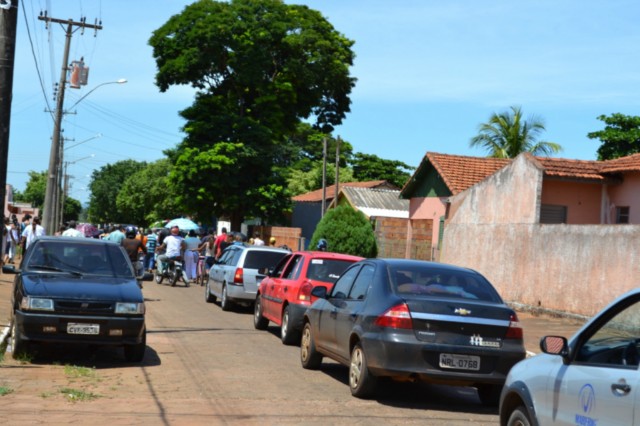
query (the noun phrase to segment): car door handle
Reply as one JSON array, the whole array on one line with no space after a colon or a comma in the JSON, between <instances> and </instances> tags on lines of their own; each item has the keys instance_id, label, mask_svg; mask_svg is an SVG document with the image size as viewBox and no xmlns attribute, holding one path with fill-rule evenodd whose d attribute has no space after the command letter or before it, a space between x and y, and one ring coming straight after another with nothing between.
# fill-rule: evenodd
<instances>
[{"instance_id":1,"label":"car door handle","mask_svg":"<svg viewBox=\"0 0 640 426\"><path fill-rule=\"evenodd\" d=\"M622 383L614 383L610 386L614 394L618 396L622 396L628 394L631 390L631 386L624 382L620 382Z\"/></svg>"}]
</instances>

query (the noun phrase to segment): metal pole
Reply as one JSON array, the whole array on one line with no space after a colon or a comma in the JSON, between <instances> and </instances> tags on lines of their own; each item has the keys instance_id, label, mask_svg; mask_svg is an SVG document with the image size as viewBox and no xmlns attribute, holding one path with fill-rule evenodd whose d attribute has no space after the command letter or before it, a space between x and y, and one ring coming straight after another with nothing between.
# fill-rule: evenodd
<instances>
[{"instance_id":1,"label":"metal pole","mask_svg":"<svg viewBox=\"0 0 640 426\"><path fill-rule=\"evenodd\" d=\"M7 165L9 146L10 123L15 51L17 27L18 0L8 1L8 8L4 8L0 9L0 201L3 207L3 216L5 212Z\"/></svg>"}]
</instances>

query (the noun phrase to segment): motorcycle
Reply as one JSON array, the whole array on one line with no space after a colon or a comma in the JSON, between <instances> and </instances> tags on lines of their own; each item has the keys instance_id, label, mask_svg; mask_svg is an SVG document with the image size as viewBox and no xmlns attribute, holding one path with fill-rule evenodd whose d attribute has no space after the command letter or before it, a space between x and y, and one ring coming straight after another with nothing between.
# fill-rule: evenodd
<instances>
[{"instance_id":1,"label":"motorcycle","mask_svg":"<svg viewBox=\"0 0 640 426\"><path fill-rule=\"evenodd\" d=\"M161 284L166 277L172 286L175 286L178 281L181 277L186 287L190 286L189 280L183 267L183 263L181 259L172 259L166 262L162 262L162 273L158 272L160 268L156 268L155 275L155 280L157 284Z\"/></svg>"}]
</instances>

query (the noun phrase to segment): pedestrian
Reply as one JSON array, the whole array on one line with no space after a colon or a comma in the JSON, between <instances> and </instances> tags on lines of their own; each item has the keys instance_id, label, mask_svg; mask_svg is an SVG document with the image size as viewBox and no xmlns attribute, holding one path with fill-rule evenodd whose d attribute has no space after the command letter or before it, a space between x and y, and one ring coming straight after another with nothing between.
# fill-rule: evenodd
<instances>
[{"instance_id":1,"label":"pedestrian","mask_svg":"<svg viewBox=\"0 0 640 426\"><path fill-rule=\"evenodd\" d=\"M253 244L256 246L264 246L265 244L265 242L259 237L261 237L260 232L255 232L253 240Z\"/></svg>"},{"instance_id":2,"label":"pedestrian","mask_svg":"<svg viewBox=\"0 0 640 426\"><path fill-rule=\"evenodd\" d=\"M215 232L212 228L209 232L209 236L205 238L199 248L199 251L204 251L204 269L205 275L208 275L211 266L213 266L215 258L215 242L216 238L215 236Z\"/></svg>"},{"instance_id":3,"label":"pedestrian","mask_svg":"<svg viewBox=\"0 0 640 426\"><path fill-rule=\"evenodd\" d=\"M218 259L222 251L220 248L221 243L226 242L227 238L227 229L228 228L224 227L221 230L221 234L216 237L216 239L214 243L215 255L216 259Z\"/></svg>"},{"instance_id":4,"label":"pedestrian","mask_svg":"<svg viewBox=\"0 0 640 426\"><path fill-rule=\"evenodd\" d=\"M134 268L137 277L138 276L142 275L143 270L140 270L138 260L139 262L139 254L141 250L146 256L146 247L143 245L141 240L136 238L137 230L132 226L127 226L125 233L125 239L122 240L121 245L125 250Z\"/></svg>"},{"instance_id":5,"label":"pedestrian","mask_svg":"<svg viewBox=\"0 0 640 426\"><path fill-rule=\"evenodd\" d=\"M10 225L10 231L9 260L8 258L9 263L14 263L17 247L20 240L19 229L19 225L16 217L12 214L12 221Z\"/></svg>"},{"instance_id":6,"label":"pedestrian","mask_svg":"<svg viewBox=\"0 0 640 426\"><path fill-rule=\"evenodd\" d=\"M23 246L23 257L33 240L38 237L46 235L45 230L40 224L40 218L37 216L32 218L32 222L29 226L25 227L22 237L21 242Z\"/></svg>"},{"instance_id":7,"label":"pedestrian","mask_svg":"<svg viewBox=\"0 0 640 426\"><path fill-rule=\"evenodd\" d=\"M112 241L120 245L125 238L124 227L123 225L118 225L105 239L111 241Z\"/></svg>"},{"instance_id":8,"label":"pedestrian","mask_svg":"<svg viewBox=\"0 0 640 426\"><path fill-rule=\"evenodd\" d=\"M276 238L274 237L270 237L269 242L269 246L274 247L276 247Z\"/></svg>"},{"instance_id":9,"label":"pedestrian","mask_svg":"<svg viewBox=\"0 0 640 426\"><path fill-rule=\"evenodd\" d=\"M185 271L189 280L194 282L197 275L197 271L196 269L199 256L200 239L197 236L195 230L191 229L193 230L189 230L188 235L184 240L186 246L185 250L184 259Z\"/></svg>"},{"instance_id":10,"label":"pedestrian","mask_svg":"<svg viewBox=\"0 0 640 426\"><path fill-rule=\"evenodd\" d=\"M72 220L71 219L68 223L68 228L63 232L62 232L61 236L67 237L84 238L85 236L82 232L77 230L76 227L76 221Z\"/></svg>"},{"instance_id":11,"label":"pedestrian","mask_svg":"<svg viewBox=\"0 0 640 426\"><path fill-rule=\"evenodd\" d=\"M234 237L233 239L233 234L229 233L230 234L225 234L226 236L226 240L220 243L218 247L218 251L216 253L216 259L220 258L224 250L233 243Z\"/></svg>"},{"instance_id":12,"label":"pedestrian","mask_svg":"<svg viewBox=\"0 0 640 426\"><path fill-rule=\"evenodd\" d=\"M155 233L150 228L147 238L146 246L147 252L144 259L144 267L148 272L152 272L155 264L155 249L157 245L157 237Z\"/></svg>"}]
</instances>

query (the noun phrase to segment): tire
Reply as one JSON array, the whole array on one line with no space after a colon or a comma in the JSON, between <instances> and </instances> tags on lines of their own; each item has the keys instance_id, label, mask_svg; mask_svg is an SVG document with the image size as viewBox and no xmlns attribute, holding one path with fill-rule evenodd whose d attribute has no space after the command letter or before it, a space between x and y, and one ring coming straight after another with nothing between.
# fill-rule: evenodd
<instances>
[{"instance_id":1,"label":"tire","mask_svg":"<svg viewBox=\"0 0 640 426\"><path fill-rule=\"evenodd\" d=\"M222 292L220 300L220 305L222 310L225 311L230 311L232 308L232 302L228 299L227 290L227 286L223 284L222 291Z\"/></svg>"},{"instance_id":2,"label":"tire","mask_svg":"<svg viewBox=\"0 0 640 426\"><path fill-rule=\"evenodd\" d=\"M211 294L210 289L209 280L207 280L205 288L205 301L208 303L215 303L217 298L213 295Z\"/></svg>"},{"instance_id":3,"label":"tire","mask_svg":"<svg viewBox=\"0 0 640 426\"><path fill-rule=\"evenodd\" d=\"M177 272L175 268L169 272L169 277L171 286L175 286L179 278L179 274Z\"/></svg>"},{"instance_id":4,"label":"tire","mask_svg":"<svg viewBox=\"0 0 640 426\"><path fill-rule=\"evenodd\" d=\"M157 284L162 284L164 278L163 274L160 274L156 268L154 275L154 279Z\"/></svg>"},{"instance_id":5,"label":"tire","mask_svg":"<svg viewBox=\"0 0 640 426\"><path fill-rule=\"evenodd\" d=\"M311 329L311 325L307 321L303 328L300 349L300 356L302 367L306 369L313 370L319 369L322 362L323 357L316 349Z\"/></svg>"},{"instance_id":6,"label":"tire","mask_svg":"<svg viewBox=\"0 0 640 426\"><path fill-rule=\"evenodd\" d=\"M351 352L351 361L349 367L349 384L352 396L359 398L370 398L375 392L377 384L377 378L371 374L367 366L366 356L360 344L361 343L356 343Z\"/></svg>"},{"instance_id":7,"label":"tire","mask_svg":"<svg viewBox=\"0 0 640 426\"><path fill-rule=\"evenodd\" d=\"M141 342L137 344L131 345L124 345L124 351L125 359L129 362L140 362L143 360L146 349L146 327L143 331L143 337Z\"/></svg>"},{"instance_id":8,"label":"tire","mask_svg":"<svg viewBox=\"0 0 640 426\"><path fill-rule=\"evenodd\" d=\"M17 322L14 315L11 331L11 337L12 355L13 359L18 359L24 355L28 354L28 342L21 338L19 334L17 326Z\"/></svg>"},{"instance_id":9,"label":"tire","mask_svg":"<svg viewBox=\"0 0 640 426\"><path fill-rule=\"evenodd\" d=\"M269 320L262 316L262 308L261 297L259 294L256 298L254 305L254 328L258 330L265 330L268 328Z\"/></svg>"},{"instance_id":10,"label":"tire","mask_svg":"<svg viewBox=\"0 0 640 426\"><path fill-rule=\"evenodd\" d=\"M185 287L190 287L190 283L188 278L185 273L184 270L181 270L180 273L180 277L184 283L185 285Z\"/></svg>"},{"instance_id":11,"label":"tire","mask_svg":"<svg viewBox=\"0 0 640 426\"><path fill-rule=\"evenodd\" d=\"M507 426L531 426L532 424L531 419L530 419L526 409L524 406L519 406L514 409L511 413L507 422Z\"/></svg>"},{"instance_id":12,"label":"tire","mask_svg":"<svg viewBox=\"0 0 640 426\"><path fill-rule=\"evenodd\" d=\"M480 384L476 386L479 398L482 404L486 406L494 407L498 406L503 385L487 384Z\"/></svg>"},{"instance_id":13,"label":"tire","mask_svg":"<svg viewBox=\"0 0 640 426\"><path fill-rule=\"evenodd\" d=\"M286 345L292 345L296 344L300 342L300 337L299 333L291 328L290 317L290 307L286 306L284 309L281 320L280 334L282 343Z\"/></svg>"}]
</instances>

